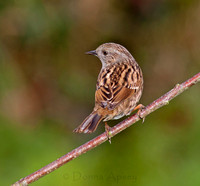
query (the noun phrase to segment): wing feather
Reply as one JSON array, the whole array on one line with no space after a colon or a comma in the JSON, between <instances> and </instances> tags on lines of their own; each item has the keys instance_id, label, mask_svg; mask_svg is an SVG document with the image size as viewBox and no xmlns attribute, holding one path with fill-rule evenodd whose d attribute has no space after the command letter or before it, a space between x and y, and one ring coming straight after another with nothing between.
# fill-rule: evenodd
<instances>
[{"instance_id":1,"label":"wing feather","mask_svg":"<svg viewBox=\"0 0 200 186\"><path fill-rule=\"evenodd\" d=\"M132 77L137 77L137 73L136 69L133 65L129 65L122 63L102 70L99 75L97 85L97 89L95 95L95 100L96 104L97 104L104 108L108 108L108 109L112 110L120 103L124 100L127 99L132 96L136 92L138 79L135 81Z\"/></svg>"}]
</instances>

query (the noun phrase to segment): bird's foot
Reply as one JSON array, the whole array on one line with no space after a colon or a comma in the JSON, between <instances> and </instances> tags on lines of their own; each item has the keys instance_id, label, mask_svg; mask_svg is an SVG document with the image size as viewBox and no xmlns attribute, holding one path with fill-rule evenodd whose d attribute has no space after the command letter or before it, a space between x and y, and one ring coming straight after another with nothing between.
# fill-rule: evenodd
<instances>
[{"instance_id":1,"label":"bird's foot","mask_svg":"<svg viewBox=\"0 0 200 186\"><path fill-rule=\"evenodd\" d=\"M144 123L145 119L145 117L141 117L141 114L140 114L143 108L144 110L145 106L141 104L137 105L133 110L133 111L138 110L136 114L138 115L141 120L142 118L142 123Z\"/></svg>"},{"instance_id":2,"label":"bird's foot","mask_svg":"<svg viewBox=\"0 0 200 186\"><path fill-rule=\"evenodd\" d=\"M112 137L110 132L110 128L111 128L107 123L106 121L105 123L105 129L108 139L108 140L111 145L111 137Z\"/></svg>"}]
</instances>

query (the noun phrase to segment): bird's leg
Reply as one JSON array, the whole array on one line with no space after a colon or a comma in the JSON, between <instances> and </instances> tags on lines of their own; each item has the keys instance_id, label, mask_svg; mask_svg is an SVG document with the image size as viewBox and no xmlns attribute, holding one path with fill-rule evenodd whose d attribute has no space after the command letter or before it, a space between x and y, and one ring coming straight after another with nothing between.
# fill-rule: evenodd
<instances>
[{"instance_id":1,"label":"bird's leg","mask_svg":"<svg viewBox=\"0 0 200 186\"><path fill-rule=\"evenodd\" d=\"M105 123L105 129L108 139L108 140L111 145L111 141L110 128L111 128L107 123L106 121Z\"/></svg>"},{"instance_id":2,"label":"bird's leg","mask_svg":"<svg viewBox=\"0 0 200 186\"><path fill-rule=\"evenodd\" d=\"M138 110L136 114L138 115L141 120L142 118L142 122L143 124L145 120L145 116L143 119L140 115L140 112L143 111L141 110L145 108L145 106L141 104L137 105L133 110L133 111Z\"/></svg>"}]
</instances>

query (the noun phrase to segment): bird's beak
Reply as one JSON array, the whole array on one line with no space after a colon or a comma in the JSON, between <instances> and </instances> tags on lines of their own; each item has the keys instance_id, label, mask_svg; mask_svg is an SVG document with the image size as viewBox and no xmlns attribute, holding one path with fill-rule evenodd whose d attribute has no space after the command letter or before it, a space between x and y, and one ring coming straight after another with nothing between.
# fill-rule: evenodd
<instances>
[{"instance_id":1,"label":"bird's beak","mask_svg":"<svg viewBox=\"0 0 200 186\"><path fill-rule=\"evenodd\" d=\"M89 51L84 54L94 55L97 56L97 54L96 50L91 50L93 51Z\"/></svg>"}]
</instances>

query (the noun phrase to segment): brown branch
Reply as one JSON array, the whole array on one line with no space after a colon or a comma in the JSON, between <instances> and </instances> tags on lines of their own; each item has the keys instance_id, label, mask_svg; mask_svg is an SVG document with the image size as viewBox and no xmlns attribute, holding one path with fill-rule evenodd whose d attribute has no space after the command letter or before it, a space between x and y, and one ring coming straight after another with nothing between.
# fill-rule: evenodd
<instances>
[{"instance_id":1,"label":"brown branch","mask_svg":"<svg viewBox=\"0 0 200 186\"><path fill-rule=\"evenodd\" d=\"M63 165L79 156L84 153L94 148L99 145L108 140L106 132L105 132L100 135L86 143L73 150L65 155L56 160L42 168L26 177L23 178L13 184L13 186L22 185L24 186L29 184L48 174ZM178 84L171 90L153 102L147 106L140 112L140 116L143 118L145 117L154 111L165 105L169 103L169 101L193 85L200 81L200 72L194 76L183 83L182 84ZM133 124L139 120L141 119L139 117L136 113L128 118L111 128L110 133L111 136L114 136L120 132Z\"/></svg>"}]
</instances>

